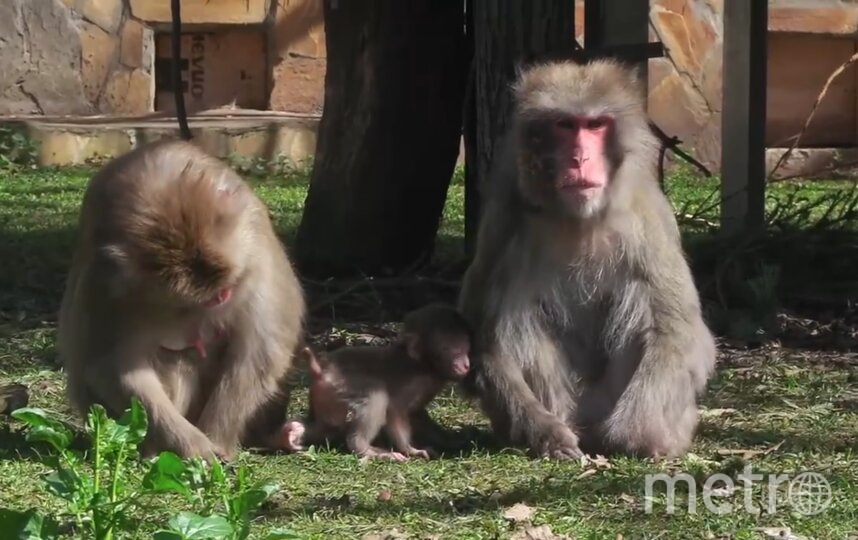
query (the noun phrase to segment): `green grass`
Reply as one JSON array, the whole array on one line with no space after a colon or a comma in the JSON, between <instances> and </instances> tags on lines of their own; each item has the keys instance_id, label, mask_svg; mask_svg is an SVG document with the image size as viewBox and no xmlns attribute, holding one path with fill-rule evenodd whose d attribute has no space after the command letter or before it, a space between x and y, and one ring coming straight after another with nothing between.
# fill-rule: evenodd
<instances>
[{"instance_id":1,"label":"green grass","mask_svg":"<svg viewBox=\"0 0 858 540\"><path fill-rule=\"evenodd\" d=\"M503 538L529 526L548 525L554 533L580 538L724 538L747 539L764 537L759 528L789 527L808 538L846 539L848 534L858 535L858 358L855 353L836 353L771 345L750 351L723 346L720 369L705 398L701 432L690 454L682 459L667 462L622 458L603 463L561 463L530 459L517 451L491 448L485 419L471 406L449 391L432 406L432 413L445 424L475 436L475 447L464 453L429 462L365 463L336 451L319 451L303 455L242 454L239 459L250 463L255 478L275 478L284 487L259 518L255 530L261 533L276 526L288 526L306 538L354 538L395 529L413 537L462 538ZM28 172L0 177L0 382L17 381L29 385L33 404L67 416L61 372L54 365L55 316L71 251L78 206L89 172L82 170ZM805 517L781 505L774 514L753 515L740 511L720 516L705 510L700 496L706 475L721 472L735 479L747 462L757 473L795 474L805 470L821 472L830 481L834 499L827 512ZM0 507L57 509L56 502L42 487L37 477L45 470L11 425L6 432L0 423ZM307 186L307 174L294 170L290 175L252 182L276 218L276 223L288 243L297 226ZM644 513L645 474L685 471L698 480L698 512L692 515L683 509L688 494L681 488L676 516L665 513L663 489L656 492L653 513ZM451 185L440 233L440 258L461 253L463 221L463 189L460 173ZM682 171L669 179L670 195L678 207L699 208L717 186L717 180L702 180ZM133 538L145 538L178 509L174 500L166 499L147 512ZM843 188L839 181L803 184L801 194L812 199ZM519 502L533 509L530 519L519 524L505 518L504 510ZM772 186L773 198L789 197L796 183ZM306 390L297 391L294 414L302 413L306 404ZM740 507L744 498L741 488L726 499ZM752 500L763 503L761 484L756 484ZM717 220L717 207L702 217ZM349 333L347 329L333 328L331 333Z\"/></svg>"}]
</instances>

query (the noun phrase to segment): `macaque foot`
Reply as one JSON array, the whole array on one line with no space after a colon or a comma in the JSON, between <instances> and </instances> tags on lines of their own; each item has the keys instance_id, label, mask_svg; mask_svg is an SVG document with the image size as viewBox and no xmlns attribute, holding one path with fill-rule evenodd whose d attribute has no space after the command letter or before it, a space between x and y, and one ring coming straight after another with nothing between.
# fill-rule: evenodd
<instances>
[{"instance_id":1,"label":"macaque foot","mask_svg":"<svg viewBox=\"0 0 858 540\"><path fill-rule=\"evenodd\" d=\"M432 448L419 449L411 447L407 453L408 457L419 457L425 459L431 459L437 456L437 454Z\"/></svg>"},{"instance_id":2,"label":"macaque foot","mask_svg":"<svg viewBox=\"0 0 858 540\"><path fill-rule=\"evenodd\" d=\"M275 443L275 447L294 452L302 451L306 449L303 445L303 440L306 429L303 423L299 421L289 421L282 427Z\"/></svg>"},{"instance_id":3,"label":"macaque foot","mask_svg":"<svg viewBox=\"0 0 858 540\"><path fill-rule=\"evenodd\" d=\"M578 438L572 430L564 424L558 423L556 426L550 427L546 433L538 443L534 449L539 456L562 460L578 459L584 455L579 446L579 442Z\"/></svg>"},{"instance_id":4,"label":"macaque foot","mask_svg":"<svg viewBox=\"0 0 858 540\"><path fill-rule=\"evenodd\" d=\"M362 459L387 459L399 462L403 462L408 460L407 456L397 451L387 451L374 448L370 448L361 453Z\"/></svg>"}]
</instances>

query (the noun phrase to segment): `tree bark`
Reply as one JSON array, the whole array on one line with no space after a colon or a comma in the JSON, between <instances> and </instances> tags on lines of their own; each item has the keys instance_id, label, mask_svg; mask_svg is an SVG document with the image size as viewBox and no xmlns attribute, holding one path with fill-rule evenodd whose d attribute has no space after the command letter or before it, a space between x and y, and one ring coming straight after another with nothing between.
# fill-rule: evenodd
<instances>
[{"instance_id":1,"label":"tree bark","mask_svg":"<svg viewBox=\"0 0 858 540\"><path fill-rule=\"evenodd\" d=\"M325 106L320 125L312 179L296 241L296 256L302 273L314 275L374 274L397 273L430 257L459 149L465 76L462 66L464 51L464 13L462 0L353 0L333 2L324 1L328 68L325 81Z\"/></svg>"},{"instance_id":2,"label":"tree bark","mask_svg":"<svg viewBox=\"0 0 858 540\"><path fill-rule=\"evenodd\" d=\"M510 87L515 78L516 68L544 58L561 56L573 50L575 36L574 19L574 0L476 0L468 4L473 10L476 122L476 154L472 173L478 177L471 184L481 185L489 171L497 144L509 125L512 103ZM465 217L472 222L475 216Z\"/></svg>"}]
</instances>

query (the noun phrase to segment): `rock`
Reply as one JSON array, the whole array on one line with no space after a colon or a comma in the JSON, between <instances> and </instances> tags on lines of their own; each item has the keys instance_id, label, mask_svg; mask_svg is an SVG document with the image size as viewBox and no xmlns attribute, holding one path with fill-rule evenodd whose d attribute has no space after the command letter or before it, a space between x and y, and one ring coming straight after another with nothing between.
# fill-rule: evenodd
<instances>
[{"instance_id":1,"label":"rock","mask_svg":"<svg viewBox=\"0 0 858 540\"><path fill-rule=\"evenodd\" d=\"M324 58L326 54L325 31L324 33L322 0L277 0L274 26L272 32L276 49L276 54L283 58L289 53L296 53L302 56L314 58Z\"/></svg>"},{"instance_id":2,"label":"rock","mask_svg":"<svg viewBox=\"0 0 858 540\"><path fill-rule=\"evenodd\" d=\"M670 75L675 73L675 69L669 58L652 58L648 64L648 88L653 89L659 86L664 79Z\"/></svg>"},{"instance_id":3,"label":"rock","mask_svg":"<svg viewBox=\"0 0 858 540\"><path fill-rule=\"evenodd\" d=\"M842 6L820 6L812 8L790 7L773 7L769 9L768 24L769 31L827 34L841 35L846 34L852 35L858 32L858 8L854 5Z\"/></svg>"},{"instance_id":4,"label":"rock","mask_svg":"<svg viewBox=\"0 0 858 540\"><path fill-rule=\"evenodd\" d=\"M705 101L702 97L686 80L683 76L677 73L673 73L664 79L660 85L649 92L648 111L653 120L670 136L676 136L685 141L690 140L705 127L709 120L710 114Z\"/></svg>"},{"instance_id":5,"label":"rock","mask_svg":"<svg viewBox=\"0 0 858 540\"><path fill-rule=\"evenodd\" d=\"M271 110L307 113L317 113L321 112L324 99L324 82L326 66L325 61L320 59L289 58L283 60L274 67L272 77L273 84L269 100L269 106Z\"/></svg>"},{"instance_id":6,"label":"rock","mask_svg":"<svg viewBox=\"0 0 858 540\"><path fill-rule=\"evenodd\" d=\"M723 85L722 76L722 46L719 41L708 53L701 69L701 78L699 82L700 90L709 107L713 111L720 111L722 106L722 89Z\"/></svg>"},{"instance_id":7,"label":"rock","mask_svg":"<svg viewBox=\"0 0 858 540\"><path fill-rule=\"evenodd\" d=\"M96 103L101 93L108 75L114 66L118 45L118 39L94 24L82 22L80 35L82 64L81 71L85 95L91 102Z\"/></svg>"},{"instance_id":8,"label":"rock","mask_svg":"<svg viewBox=\"0 0 858 540\"><path fill-rule=\"evenodd\" d=\"M704 164L714 174L718 174L720 168L721 152L721 112L716 112L710 116L707 124L693 139L689 141L686 150L692 149L694 157Z\"/></svg>"},{"instance_id":9,"label":"rock","mask_svg":"<svg viewBox=\"0 0 858 540\"><path fill-rule=\"evenodd\" d=\"M18 90L11 92L11 103L5 101L5 91L0 91L0 114L11 108L21 108L20 95L26 96L32 104L30 108L45 114L87 114L93 112L93 108L86 98L81 77L81 50L79 33L70 9L61 0L1 0L0 5L0 35L9 40L2 45L0 57L0 79L16 86ZM6 26L11 26L11 31L7 30Z\"/></svg>"},{"instance_id":10,"label":"rock","mask_svg":"<svg viewBox=\"0 0 858 540\"><path fill-rule=\"evenodd\" d=\"M690 7L688 2L679 2L675 0L663 0L656 5L651 16L652 24L668 52L677 69L694 77L700 73L704 58L708 53L717 36L715 31L709 22L697 16Z\"/></svg>"},{"instance_id":11,"label":"rock","mask_svg":"<svg viewBox=\"0 0 858 540\"><path fill-rule=\"evenodd\" d=\"M84 18L100 27L109 33L116 34L122 17L123 6L123 2L119 0L77 0L76 9ZM42 0L34 0L38 2Z\"/></svg>"},{"instance_id":12,"label":"rock","mask_svg":"<svg viewBox=\"0 0 858 540\"><path fill-rule=\"evenodd\" d=\"M121 63L127 67L134 68L150 69L152 65L154 50L153 31L135 20L129 19L124 23L121 33L120 57Z\"/></svg>"},{"instance_id":13,"label":"rock","mask_svg":"<svg viewBox=\"0 0 858 540\"><path fill-rule=\"evenodd\" d=\"M102 108L111 112L121 114L140 114L148 112L152 109L154 85L150 74L140 69L131 70L119 69L112 74L102 96Z\"/></svg>"},{"instance_id":14,"label":"rock","mask_svg":"<svg viewBox=\"0 0 858 540\"><path fill-rule=\"evenodd\" d=\"M255 24L264 22L268 12L269 0L183 0L181 6L182 24L206 23L213 24ZM129 0L132 15L143 21L153 23L168 23L172 21L170 6L170 0Z\"/></svg>"}]
</instances>

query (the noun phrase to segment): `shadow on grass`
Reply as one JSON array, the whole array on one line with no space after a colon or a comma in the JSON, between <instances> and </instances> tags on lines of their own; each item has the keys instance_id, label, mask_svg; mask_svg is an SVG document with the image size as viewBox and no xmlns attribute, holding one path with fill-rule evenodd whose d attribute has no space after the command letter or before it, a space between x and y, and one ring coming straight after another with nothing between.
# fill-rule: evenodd
<instances>
[{"instance_id":1,"label":"shadow on grass","mask_svg":"<svg viewBox=\"0 0 858 540\"><path fill-rule=\"evenodd\" d=\"M466 488L465 493L454 495L449 494L429 496L413 493L394 494L391 499L371 502L353 501L346 495L338 497L315 496L309 500L300 499L270 508L265 513L266 517L306 516L321 512L327 517L356 516L372 520L386 518L398 519L405 513L416 513L422 516L452 517L498 511L517 503L538 507L563 501L576 500L576 504L583 504L589 500L602 499L606 496L628 494L643 495L644 477L637 478L626 475L609 477L600 475L581 478L571 474L567 476L548 476L532 478L510 489L484 490ZM681 493L686 486L679 485L677 491Z\"/></svg>"}]
</instances>

